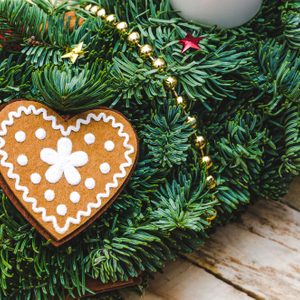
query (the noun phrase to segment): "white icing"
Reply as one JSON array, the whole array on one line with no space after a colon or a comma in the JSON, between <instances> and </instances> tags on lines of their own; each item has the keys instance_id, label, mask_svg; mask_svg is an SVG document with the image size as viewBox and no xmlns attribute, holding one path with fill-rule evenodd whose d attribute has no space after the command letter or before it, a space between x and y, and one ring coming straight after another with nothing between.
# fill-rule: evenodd
<instances>
[{"instance_id":1,"label":"white icing","mask_svg":"<svg viewBox=\"0 0 300 300\"><path fill-rule=\"evenodd\" d=\"M53 201L55 198L55 192L53 190L49 189L47 190L46 190L44 194L44 198L48 201Z\"/></svg>"},{"instance_id":2,"label":"white icing","mask_svg":"<svg viewBox=\"0 0 300 300\"><path fill-rule=\"evenodd\" d=\"M22 196L24 201L32 204L32 212L42 214L42 220L45 222L51 222L55 231L60 234L65 234L69 229L71 224L75 225L80 224L83 217L88 217L92 214L92 209L98 209L102 204L102 199L110 197L110 190L117 188L119 184L118 179L126 177L127 173L125 168L132 166L133 162L130 155L134 153L135 151L134 147L129 143L130 137L128 133L124 132L124 125L121 123L116 121L115 117L102 112L98 114L90 113L87 115L85 119L79 118L74 126L69 126L65 129L64 125L60 124L57 124L57 119L54 115L49 115L48 111L44 108L37 108L32 104L25 106L19 106L16 111L9 111L7 120L2 120L0 124L0 157L2 157L0 161L1 166L7 168L7 177L15 181L15 190L23 192ZM121 164L119 168L120 172L113 175L113 181L106 184L104 193L98 193L96 196L96 202L91 202L87 204L86 210L81 210L76 213L76 217L68 217L62 227L57 222L56 216L52 215L48 215L46 210L44 207L38 206L37 199L29 196L29 191L28 187L20 185L20 175L15 173L14 172L14 164L8 161L8 153L2 149L5 144L5 137L8 131L7 127L13 126L15 118L20 118L23 114L28 115L32 114L37 116L42 114L43 120L51 122L53 130L59 130L63 136L69 136L73 132L78 132L82 125L88 125L91 121L100 122L111 123L112 128L118 129L118 135L123 141L123 146L126 150L124 154L125 162Z\"/></svg>"},{"instance_id":3,"label":"white icing","mask_svg":"<svg viewBox=\"0 0 300 300\"><path fill-rule=\"evenodd\" d=\"M95 135L91 133L87 133L89 134L85 134L84 139L85 143L89 145L94 144L96 139Z\"/></svg>"},{"instance_id":4,"label":"white icing","mask_svg":"<svg viewBox=\"0 0 300 300\"><path fill-rule=\"evenodd\" d=\"M81 177L79 171L75 168L78 167L85 166L88 162L88 156L84 151L79 151L72 153L72 142L69 138L63 137L58 140L57 145L57 151L50 148L45 148L41 150L40 155L41 160L50 165L45 174L45 177L48 182L54 184L58 182L64 175L67 181L71 185L77 185L81 182Z\"/></svg>"},{"instance_id":5,"label":"white icing","mask_svg":"<svg viewBox=\"0 0 300 300\"><path fill-rule=\"evenodd\" d=\"M109 140L105 142L104 147L106 151L110 152L114 150L115 146L114 142L110 140Z\"/></svg>"},{"instance_id":6,"label":"white icing","mask_svg":"<svg viewBox=\"0 0 300 300\"><path fill-rule=\"evenodd\" d=\"M87 189L91 189L90 190L95 188L95 180L92 178L87 178L85 181L85 185Z\"/></svg>"},{"instance_id":7,"label":"white icing","mask_svg":"<svg viewBox=\"0 0 300 300\"><path fill-rule=\"evenodd\" d=\"M15 133L15 138L17 142L21 143L25 141L26 139L26 135L24 131L19 131Z\"/></svg>"},{"instance_id":8,"label":"white icing","mask_svg":"<svg viewBox=\"0 0 300 300\"><path fill-rule=\"evenodd\" d=\"M56 211L59 216L65 216L67 213L67 209L66 205L62 204L61 204L57 206Z\"/></svg>"},{"instance_id":9,"label":"white icing","mask_svg":"<svg viewBox=\"0 0 300 300\"><path fill-rule=\"evenodd\" d=\"M22 154L18 156L17 159L17 163L21 166L26 166L28 163L28 159L26 155Z\"/></svg>"},{"instance_id":10,"label":"white icing","mask_svg":"<svg viewBox=\"0 0 300 300\"><path fill-rule=\"evenodd\" d=\"M70 195L70 201L75 204L79 202L80 200L80 195L79 193L74 191L74 193L73 191Z\"/></svg>"},{"instance_id":11,"label":"white icing","mask_svg":"<svg viewBox=\"0 0 300 300\"><path fill-rule=\"evenodd\" d=\"M38 184L41 182L41 178L40 174L36 173L32 173L34 174L31 174L30 178L32 183L37 185Z\"/></svg>"},{"instance_id":12,"label":"white icing","mask_svg":"<svg viewBox=\"0 0 300 300\"><path fill-rule=\"evenodd\" d=\"M35 133L36 138L40 140L44 140L46 137L46 131L42 128L40 128L36 130Z\"/></svg>"},{"instance_id":13,"label":"white icing","mask_svg":"<svg viewBox=\"0 0 300 300\"><path fill-rule=\"evenodd\" d=\"M110 165L106 162L104 164L103 162L100 166L100 170L102 174L107 174L109 173L111 168L110 169Z\"/></svg>"}]
</instances>

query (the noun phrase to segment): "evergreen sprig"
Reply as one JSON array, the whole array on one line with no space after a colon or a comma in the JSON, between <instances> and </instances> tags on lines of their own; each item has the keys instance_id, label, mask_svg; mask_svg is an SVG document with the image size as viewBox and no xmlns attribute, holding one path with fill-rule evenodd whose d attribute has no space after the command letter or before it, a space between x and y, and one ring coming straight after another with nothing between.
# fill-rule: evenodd
<instances>
[{"instance_id":1,"label":"evergreen sprig","mask_svg":"<svg viewBox=\"0 0 300 300\"><path fill-rule=\"evenodd\" d=\"M22 62L15 61L11 55L9 57L1 61L0 66L0 104L3 104L11 100L15 99L20 98L25 95L30 87L29 81L33 70L31 66L26 65L26 63Z\"/></svg>"},{"instance_id":2,"label":"evergreen sprig","mask_svg":"<svg viewBox=\"0 0 300 300\"><path fill-rule=\"evenodd\" d=\"M89 291L86 285L87 278L92 277L103 283L122 280L159 270L179 253L191 251L203 243L213 224L221 224L231 219L255 197L259 196L277 199L285 195L291 180L300 173L299 100L300 69L299 64L299 3L295 0L282 1L266 0L256 18L241 27L227 30L199 25L182 19L172 10L169 0L93 0L88 3L99 4L129 23L131 29L142 32L142 43L147 42L153 45L156 57L163 56L169 66L163 72L152 69L113 27L84 11L85 0L60 1L40 0L1 0L0 5L0 104L6 103L16 98L32 99L42 102L63 113L75 113L101 105L112 107L121 112L131 121L139 136L139 160L133 175L123 191L111 207L85 231L67 245L56 249L43 239L20 215L5 195L1 191L0 225L0 299L46 299L85 296ZM206 135L208 142L208 150L214 161L213 173L217 179L218 187L210 191L205 181L207 170L199 161L199 151L192 146L195 133ZM162 81L168 75L176 75L180 81L176 92L188 98L188 111L199 119L194 129L186 125L186 117L163 86ZM201 42L201 50L182 53L178 41L188 33L205 37ZM75 64L61 57L79 42L84 42L84 53ZM74 28L70 24L69 10L77 13ZM107 299L120 297L115 293L102 296ZM209 222L217 212L218 216L214 223Z\"/></svg>"},{"instance_id":3,"label":"evergreen sprig","mask_svg":"<svg viewBox=\"0 0 300 300\"><path fill-rule=\"evenodd\" d=\"M161 168L169 168L173 166L180 165L187 160L189 150L191 146L190 142L190 138L195 132L187 122L187 117L182 114L182 110L177 107L172 107L169 103L165 103L165 109L161 109L158 113L154 115L151 123L146 125L145 131L142 135L145 142L148 148L149 154L153 163Z\"/></svg>"},{"instance_id":4,"label":"evergreen sprig","mask_svg":"<svg viewBox=\"0 0 300 300\"><path fill-rule=\"evenodd\" d=\"M32 81L34 90L38 91L36 97L39 98L49 106L62 112L75 112L80 110L93 108L103 104L112 98L112 80L109 76L109 65L104 65L98 62L95 62L91 64L87 64L81 68L74 68L67 64L60 67L56 66L47 66L41 69L34 71L32 75Z\"/></svg>"}]
</instances>

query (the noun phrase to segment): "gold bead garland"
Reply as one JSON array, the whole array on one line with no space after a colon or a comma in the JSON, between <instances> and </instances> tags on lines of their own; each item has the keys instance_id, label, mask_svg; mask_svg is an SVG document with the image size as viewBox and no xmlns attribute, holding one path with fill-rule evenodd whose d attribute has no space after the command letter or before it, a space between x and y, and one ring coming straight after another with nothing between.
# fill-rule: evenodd
<instances>
[{"instance_id":1,"label":"gold bead garland","mask_svg":"<svg viewBox=\"0 0 300 300\"><path fill-rule=\"evenodd\" d=\"M113 14L109 14L111 15L106 16L105 20L109 23L113 24L114 26L116 21L116 16Z\"/></svg>"},{"instance_id":2,"label":"gold bead garland","mask_svg":"<svg viewBox=\"0 0 300 300\"><path fill-rule=\"evenodd\" d=\"M161 71L163 71L167 66L166 61L162 58L157 58L153 60L152 63L152 67Z\"/></svg>"},{"instance_id":3,"label":"gold bead garland","mask_svg":"<svg viewBox=\"0 0 300 300\"><path fill-rule=\"evenodd\" d=\"M186 109L187 105L186 99L182 96L178 96L177 95L176 100L177 105L179 105L183 107L183 109Z\"/></svg>"},{"instance_id":4,"label":"gold bead garland","mask_svg":"<svg viewBox=\"0 0 300 300\"><path fill-rule=\"evenodd\" d=\"M205 147L206 145L206 141L204 137L202 136L197 136L195 140L195 146L202 151Z\"/></svg>"},{"instance_id":5,"label":"gold bead garland","mask_svg":"<svg viewBox=\"0 0 300 300\"><path fill-rule=\"evenodd\" d=\"M143 45L139 47L139 52L140 56L144 59L149 58L151 58L153 53L153 47L151 45L147 44Z\"/></svg>"},{"instance_id":6,"label":"gold bead garland","mask_svg":"<svg viewBox=\"0 0 300 300\"><path fill-rule=\"evenodd\" d=\"M172 76L168 76L165 80L165 85L167 88L167 89L172 91L175 92L175 88L177 87L178 82L177 78Z\"/></svg>"},{"instance_id":7,"label":"gold bead garland","mask_svg":"<svg viewBox=\"0 0 300 300\"><path fill-rule=\"evenodd\" d=\"M207 183L210 189L214 189L215 188L217 184L216 181L213 176L209 175L206 180Z\"/></svg>"},{"instance_id":8,"label":"gold bead garland","mask_svg":"<svg viewBox=\"0 0 300 300\"><path fill-rule=\"evenodd\" d=\"M88 4L85 8L85 11L89 12L93 15L100 17L109 23L116 27L119 32L126 36L127 41L130 46L134 46L139 48L139 54L141 58L145 59L150 59L152 63L152 67L157 70L162 71L166 69L167 65L166 61L162 58L158 58L153 56L154 50L152 46L148 44L140 45L141 37L140 32L135 31L128 33L128 24L123 21L117 22L117 17L113 14L106 15L105 9L95 5ZM183 111L187 116L187 121L194 129L197 125L197 118L194 116L190 116L185 110L187 107L187 102L185 98L176 92L176 88L178 84L178 79L174 76L168 76L164 81L164 85L167 90L171 91L173 95L176 100L177 105L181 106ZM205 154L204 150L207 144L205 138L202 136L195 136L195 147L199 150L201 158L200 161L206 168L208 171L213 165L211 158ZM209 189L215 189L217 185L216 181L212 175L208 175L206 179L206 183Z\"/></svg>"},{"instance_id":9,"label":"gold bead garland","mask_svg":"<svg viewBox=\"0 0 300 300\"><path fill-rule=\"evenodd\" d=\"M125 22L119 22L118 24L117 22L116 28L122 33L126 33L128 28L128 24Z\"/></svg>"},{"instance_id":10,"label":"gold bead garland","mask_svg":"<svg viewBox=\"0 0 300 300\"><path fill-rule=\"evenodd\" d=\"M101 9L97 12L97 16L103 18L107 15L106 14L105 8L104 10L103 8Z\"/></svg>"},{"instance_id":11,"label":"gold bead garland","mask_svg":"<svg viewBox=\"0 0 300 300\"><path fill-rule=\"evenodd\" d=\"M137 32L131 32L128 36L127 41L128 39L129 44L133 46L137 46L140 42L140 34Z\"/></svg>"},{"instance_id":12,"label":"gold bead garland","mask_svg":"<svg viewBox=\"0 0 300 300\"><path fill-rule=\"evenodd\" d=\"M90 12L95 15L96 15L99 9L97 5L95 5L90 8Z\"/></svg>"}]
</instances>

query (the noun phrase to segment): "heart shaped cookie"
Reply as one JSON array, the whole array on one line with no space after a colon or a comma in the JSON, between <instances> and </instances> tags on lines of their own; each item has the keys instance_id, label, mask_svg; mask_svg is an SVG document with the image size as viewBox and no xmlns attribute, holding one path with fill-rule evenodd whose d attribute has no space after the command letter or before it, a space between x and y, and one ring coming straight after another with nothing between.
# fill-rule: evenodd
<instances>
[{"instance_id":1,"label":"heart shaped cookie","mask_svg":"<svg viewBox=\"0 0 300 300\"><path fill-rule=\"evenodd\" d=\"M58 246L71 239L89 225L111 205L124 186L133 171L138 156L138 141L134 130L128 120L118 112L105 108L99 108L84 112L70 118L65 119L45 105L31 101L19 100L6 105L0 112L0 180L1 186L13 203L22 214L45 238L50 239L53 245Z\"/></svg>"}]
</instances>

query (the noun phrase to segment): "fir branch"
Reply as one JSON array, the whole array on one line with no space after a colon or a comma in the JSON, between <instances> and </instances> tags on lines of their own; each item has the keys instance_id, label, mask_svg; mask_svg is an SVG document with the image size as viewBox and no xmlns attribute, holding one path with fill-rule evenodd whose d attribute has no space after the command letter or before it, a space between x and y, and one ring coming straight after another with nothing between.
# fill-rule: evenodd
<instances>
[{"instance_id":1,"label":"fir branch","mask_svg":"<svg viewBox=\"0 0 300 300\"><path fill-rule=\"evenodd\" d=\"M268 114L275 115L280 113L284 108L288 107L290 102L293 101L298 102L300 95L300 61L297 52L289 50L286 45L277 43L273 40L269 40L265 43L261 44L259 48L258 59L260 66L262 75L258 79L258 83L265 94L268 101L260 105Z\"/></svg>"},{"instance_id":2,"label":"fir branch","mask_svg":"<svg viewBox=\"0 0 300 300\"><path fill-rule=\"evenodd\" d=\"M202 175L197 174L192 177L190 172L186 175L181 173L178 179L166 184L159 191L154 194L153 206L156 206L151 214L151 217L156 225L162 230L166 232L172 232L177 229L184 230L189 230L197 232L204 232L209 223L206 219L214 215L213 208L217 202L215 201L204 191L206 174L202 172Z\"/></svg>"},{"instance_id":3,"label":"fir branch","mask_svg":"<svg viewBox=\"0 0 300 300\"><path fill-rule=\"evenodd\" d=\"M111 99L113 87L109 85L113 82L112 81L109 75L109 65L104 65L97 62L90 65L88 64L82 68L74 68L66 64L62 67L50 66L36 71L32 74L32 78L35 89L40 91L36 96L43 102L49 106L62 112L76 112L96 107L106 102Z\"/></svg>"},{"instance_id":4,"label":"fir branch","mask_svg":"<svg viewBox=\"0 0 300 300\"><path fill-rule=\"evenodd\" d=\"M20 64L14 61L14 57L10 55L10 57L4 60L0 64L0 104L5 103L9 101L14 99L21 98L27 95L29 91L30 87L29 81L32 73L32 68L22 61Z\"/></svg>"},{"instance_id":5,"label":"fir branch","mask_svg":"<svg viewBox=\"0 0 300 300\"><path fill-rule=\"evenodd\" d=\"M145 126L145 130L141 134L142 137L147 145L149 154L154 164L155 164L161 168L170 168L173 166L180 165L186 161L188 156L188 151L191 146L189 140L191 136L195 132L187 122L187 117L183 115L182 110L177 107L172 107L169 103L165 103L162 109L159 109L157 113L153 115L152 122Z\"/></svg>"},{"instance_id":6,"label":"fir branch","mask_svg":"<svg viewBox=\"0 0 300 300\"><path fill-rule=\"evenodd\" d=\"M13 27L16 32L23 36L29 37L33 35L37 37L41 40L44 40L45 35L47 34L47 30L45 30L47 27L47 16L38 6L30 5L28 1L14 0L9 1L0 1L0 15L3 23L4 19L6 23L12 27Z\"/></svg>"},{"instance_id":7,"label":"fir branch","mask_svg":"<svg viewBox=\"0 0 300 300\"><path fill-rule=\"evenodd\" d=\"M286 1L282 6L282 22L284 25L284 32L283 32L286 39L288 41L289 47L299 51L300 47L300 6L299 2L295 1Z\"/></svg>"},{"instance_id":8,"label":"fir branch","mask_svg":"<svg viewBox=\"0 0 300 300\"><path fill-rule=\"evenodd\" d=\"M214 224L228 221L256 195L277 199L286 193L290 182L300 169L299 112L299 26L297 16L299 7L297 1L265 1L262 10L253 21L236 29L226 30L201 26L184 20L173 11L168 0L132 0L124 1L96 0L88 2L102 4L105 8L130 24L130 29L142 32L142 42L154 45L156 57L163 56L169 65L165 72L153 71L149 62L142 60L136 50L128 46L125 39L121 39L112 27L104 24L98 17L88 15L81 7L87 1L73 0L71 4L49 4L47 0L2 0L0 4L0 29L13 30L12 41L18 33L18 44L22 44L21 53L10 55L12 51L4 46L0 55L0 94L2 103L18 97L34 98L64 113L72 113L105 104L119 110L131 121L139 136L140 155L137 167L127 187L105 214L65 247L54 249L30 226L1 192L0 221L0 299L48 299L87 295L86 278L92 277L102 282L125 280L138 274L157 271L181 252L191 251L204 242L210 227L209 219L218 209L218 218ZM199 162L199 153L191 147L191 136L195 131L186 126L184 114L175 106L161 83L169 73L179 78L178 93L189 98L188 109L199 118L197 132L207 136L209 153L213 156L214 166L212 171L219 182L217 190L208 190L205 181L206 169ZM188 32L206 37L201 43L202 50L182 54L178 41ZM61 59L62 54L78 42L84 42L86 53L74 65ZM86 20L82 25L76 24L72 30L64 14L73 9Z\"/></svg>"}]
</instances>

